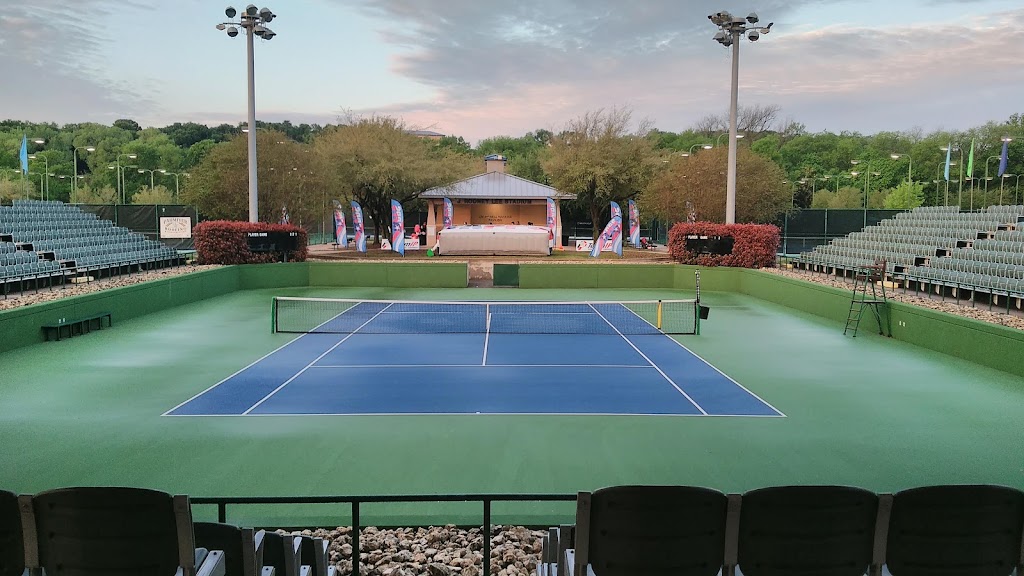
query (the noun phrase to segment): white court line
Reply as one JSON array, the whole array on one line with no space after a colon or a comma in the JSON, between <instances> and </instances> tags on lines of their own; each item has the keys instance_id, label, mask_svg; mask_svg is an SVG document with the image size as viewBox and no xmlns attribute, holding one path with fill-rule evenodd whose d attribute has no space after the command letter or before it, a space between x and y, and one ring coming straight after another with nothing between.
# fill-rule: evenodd
<instances>
[{"instance_id":1,"label":"white court line","mask_svg":"<svg viewBox=\"0 0 1024 576\"><path fill-rule=\"evenodd\" d=\"M551 416L566 417L572 416L581 417L624 417L687 418L693 417L708 418L749 418L774 419L780 417L773 415L735 414L657 414L643 413L553 412L453 412L399 412L395 413L377 412L354 413L266 413L245 415L241 414L190 414L168 415L177 418L216 417L236 418L244 416L248 418L281 417L288 417L349 416L386 417L433 416L456 417L490 416L543 417Z\"/></svg>"},{"instance_id":2,"label":"white court line","mask_svg":"<svg viewBox=\"0 0 1024 576\"><path fill-rule=\"evenodd\" d=\"M728 375L723 372L714 365L695 353L676 339L664 333L659 330L660 335L665 337L714 370L734 384L776 412L780 417L786 417L786 415L772 405ZM634 311L624 306L628 310L644 322L649 324L657 330L657 328L652 324ZM769 417L777 417L775 416L766 416Z\"/></svg>"},{"instance_id":3,"label":"white court line","mask_svg":"<svg viewBox=\"0 0 1024 576\"><path fill-rule=\"evenodd\" d=\"M652 361L634 344L624 335L602 314L595 308L591 306L596 314L600 317L639 354L653 367L681 394L701 412L701 414L706 416L709 414L697 403L662 370Z\"/></svg>"},{"instance_id":4,"label":"white court line","mask_svg":"<svg viewBox=\"0 0 1024 576\"><path fill-rule=\"evenodd\" d=\"M354 306L341 312L317 326L312 330L302 334L268 353L232 374L202 391L194 395L190 398L180 403L160 416L168 416L172 412L203 395L259 363L272 355L297 342L303 338L311 334L315 333L315 330L325 325L354 308Z\"/></svg>"},{"instance_id":5,"label":"white court line","mask_svg":"<svg viewBox=\"0 0 1024 576\"><path fill-rule=\"evenodd\" d=\"M321 369L325 368L332 369L362 368L367 369L394 368L458 368L471 367L476 368L483 367L479 364L412 364L408 365L398 364L387 364L383 365L316 365L309 368L314 369ZM653 367L649 364L631 365L622 365L568 364L564 365L560 364L487 364L486 367L491 368L611 368L639 368L648 369Z\"/></svg>"},{"instance_id":6,"label":"white court line","mask_svg":"<svg viewBox=\"0 0 1024 576\"><path fill-rule=\"evenodd\" d=\"M248 409L241 414L248 415L255 409L261 405L311 367L318 361L334 350L362 328L371 322L384 311L388 308L386 307L377 313L353 331L349 333L343 338L279 386Z\"/></svg>"}]
</instances>

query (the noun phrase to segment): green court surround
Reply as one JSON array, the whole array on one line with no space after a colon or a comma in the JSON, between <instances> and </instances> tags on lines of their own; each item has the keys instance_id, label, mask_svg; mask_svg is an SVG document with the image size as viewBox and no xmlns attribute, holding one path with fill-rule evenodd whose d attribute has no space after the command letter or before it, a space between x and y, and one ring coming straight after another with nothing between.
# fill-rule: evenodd
<instances>
[{"instance_id":1,"label":"green court surround","mask_svg":"<svg viewBox=\"0 0 1024 576\"><path fill-rule=\"evenodd\" d=\"M1024 487L1022 332L901 304L892 304L893 339L878 337L866 321L856 339L841 335L850 296L844 291L754 270L702 269L702 299L713 308L700 337L682 337L681 342L785 413L782 419L652 417L440 416L376 417L159 417L164 412L290 340L293 336L269 333L269 305L273 295L390 299L624 300L693 297L693 267L666 265L519 265L520 288L470 289L465 264L362 264L297 263L222 268L1 312L0 326L0 488L28 492L69 485L141 485L198 496L290 496L339 494L564 493L626 483L695 484L731 491L789 483L840 483L882 491L933 483L984 482ZM392 524L478 521L479 504L366 505L366 521ZM268 506L232 512L232 519L267 524L343 524L347 507ZM43 345L40 325L62 316L75 317L102 309L114 312L114 328ZM572 505L508 504L495 506L495 520L543 524L569 517Z\"/></svg>"}]
</instances>

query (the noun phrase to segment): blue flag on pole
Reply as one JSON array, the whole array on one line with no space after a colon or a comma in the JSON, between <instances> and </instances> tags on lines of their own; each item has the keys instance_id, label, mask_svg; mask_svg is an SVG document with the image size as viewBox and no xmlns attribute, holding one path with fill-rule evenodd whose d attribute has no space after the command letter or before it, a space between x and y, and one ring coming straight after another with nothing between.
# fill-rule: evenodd
<instances>
[{"instance_id":1,"label":"blue flag on pole","mask_svg":"<svg viewBox=\"0 0 1024 576\"><path fill-rule=\"evenodd\" d=\"M950 142L947 146L946 151L947 153L945 161L945 165L944 178L948 182L950 178L950 171L951 153L952 147Z\"/></svg>"},{"instance_id":2,"label":"blue flag on pole","mask_svg":"<svg viewBox=\"0 0 1024 576\"><path fill-rule=\"evenodd\" d=\"M19 155L20 159L21 170L23 175L27 175L29 170L28 161L28 157L27 136L23 135L23 138L21 146Z\"/></svg>"},{"instance_id":3,"label":"blue flag on pole","mask_svg":"<svg viewBox=\"0 0 1024 576\"><path fill-rule=\"evenodd\" d=\"M997 176L1002 177L1005 173L1007 169L1008 157L1008 140L1004 140L1003 143L999 167Z\"/></svg>"}]
</instances>

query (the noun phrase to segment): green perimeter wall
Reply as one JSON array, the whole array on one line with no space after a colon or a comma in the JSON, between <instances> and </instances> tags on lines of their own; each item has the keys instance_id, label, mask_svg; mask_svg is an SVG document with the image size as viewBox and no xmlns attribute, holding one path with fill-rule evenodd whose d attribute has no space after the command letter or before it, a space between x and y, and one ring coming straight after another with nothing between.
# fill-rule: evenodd
<instances>
[{"instance_id":1,"label":"green perimeter wall","mask_svg":"<svg viewBox=\"0 0 1024 576\"><path fill-rule=\"evenodd\" d=\"M309 286L466 287L469 269L465 263L316 263L303 263L232 266L152 281L0 312L0 352L44 341L41 326L63 318L74 318L103 311L111 312L114 325L127 319L243 289ZM738 292L832 320L840 330L849 310L851 292L757 270L661 265L585 264L524 264L517 267L521 288L633 288L693 290L696 282L695 271L700 271L701 290ZM889 307L893 338L1018 375L1024 375L1024 365L1018 358L1024 347L1024 332L1014 329L894 302ZM866 314L860 328L862 335L878 331L872 316Z\"/></svg>"}]
</instances>

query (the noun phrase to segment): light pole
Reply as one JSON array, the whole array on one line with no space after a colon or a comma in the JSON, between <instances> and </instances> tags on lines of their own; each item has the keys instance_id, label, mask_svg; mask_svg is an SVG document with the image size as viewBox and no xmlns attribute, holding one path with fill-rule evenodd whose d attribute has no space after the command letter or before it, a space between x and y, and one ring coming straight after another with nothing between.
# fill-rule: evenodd
<instances>
[{"instance_id":1,"label":"light pole","mask_svg":"<svg viewBox=\"0 0 1024 576\"><path fill-rule=\"evenodd\" d=\"M1003 199L1003 193L1005 181L1008 177L1012 177L1015 175L1007 173L1005 173L1001 176L999 202L999 205L1002 205Z\"/></svg>"},{"instance_id":2,"label":"light pole","mask_svg":"<svg viewBox=\"0 0 1024 576\"><path fill-rule=\"evenodd\" d=\"M938 166L937 171L937 181L943 180L939 177L943 172L943 170L946 164L945 162L941 162ZM949 187L949 183L948 178L945 182L945 200L944 205L948 206ZM957 165L957 163L952 161L948 164L952 167ZM938 194L938 185L936 191ZM937 203L937 197L936 200Z\"/></svg>"},{"instance_id":3,"label":"light pole","mask_svg":"<svg viewBox=\"0 0 1024 576\"><path fill-rule=\"evenodd\" d=\"M116 158L117 176L119 193L121 197L121 204L125 204L126 200L125 195L125 186L122 169L120 162L120 157L126 157L130 159L136 159L138 154L132 153L124 153L122 154L118 154Z\"/></svg>"},{"instance_id":4,"label":"light pole","mask_svg":"<svg viewBox=\"0 0 1024 576\"><path fill-rule=\"evenodd\" d=\"M1016 174L1015 195L1015 204L1019 204L1019 184L1021 176L1019 173L1017 176Z\"/></svg>"},{"instance_id":5,"label":"light pole","mask_svg":"<svg viewBox=\"0 0 1024 576\"><path fill-rule=\"evenodd\" d=\"M248 136L249 222L258 222L258 194L257 171L255 104L254 69L254 35L266 40L270 40L277 34L262 24L271 22L276 16L271 10L265 7L259 10L255 5L249 4L240 16L240 22L227 22L221 23L216 26L218 30L225 30L229 37L236 37L239 32L237 27L241 27L246 31L247 51L248 99ZM234 19L237 13L235 9L229 6L225 10L225 15L230 19Z\"/></svg>"},{"instance_id":6,"label":"light pole","mask_svg":"<svg viewBox=\"0 0 1024 576\"><path fill-rule=\"evenodd\" d=\"M156 170L143 169L139 168L137 173L143 174L148 172L150 176L151 181L151 185L150 190L152 191L154 188L154 174Z\"/></svg>"},{"instance_id":7,"label":"light pole","mask_svg":"<svg viewBox=\"0 0 1024 576\"><path fill-rule=\"evenodd\" d=\"M869 161L867 165L867 169L864 173L865 177L863 210L863 218L864 224L862 225L866 228L869 195L870 189L869 184L871 175L880 176L880 172L872 172L870 169L871 165ZM856 171L851 172L851 176L856 177L861 173ZM862 162L858 160L853 160L850 164L857 165Z\"/></svg>"},{"instance_id":8,"label":"light pole","mask_svg":"<svg viewBox=\"0 0 1024 576\"><path fill-rule=\"evenodd\" d=\"M992 179L989 176L989 162L994 159L998 160L1001 159L1001 155L996 155L987 157L985 164L985 200L987 203L988 199L987 195L988 193L988 181Z\"/></svg>"},{"instance_id":9,"label":"light pole","mask_svg":"<svg viewBox=\"0 0 1024 576\"><path fill-rule=\"evenodd\" d=\"M906 153L894 153L889 156L894 160L898 160L905 156L909 159L908 174L908 182L911 183L913 182L912 177L912 170L913 160L911 155Z\"/></svg>"},{"instance_id":10,"label":"light pole","mask_svg":"<svg viewBox=\"0 0 1024 576\"><path fill-rule=\"evenodd\" d=\"M711 149L714 147L710 144L697 144L690 147L688 153L685 155L688 157L694 154L694 150L698 148L707 149Z\"/></svg>"},{"instance_id":11,"label":"light pole","mask_svg":"<svg viewBox=\"0 0 1024 576\"><path fill-rule=\"evenodd\" d=\"M719 147L720 145L720 141L723 136L726 136L730 134L728 133L724 133L720 135L716 138L716 142L715 147ZM741 139L744 138L745 134L739 133L736 136L737 139Z\"/></svg>"},{"instance_id":12,"label":"light pole","mask_svg":"<svg viewBox=\"0 0 1024 576\"><path fill-rule=\"evenodd\" d=\"M177 200L180 189L179 184L179 173L168 172L166 169L159 169L158 171L163 174L169 176L174 176L175 180L175 200Z\"/></svg>"},{"instance_id":13,"label":"light pole","mask_svg":"<svg viewBox=\"0 0 1024 576\"><path fill-rule=\"evenodd\" d=\"M72 194L72 203L74 203L76 199L78 174L77 155L79 150L83 150L87 152L94 152L96 147L90 146L86 146L84 147L74 147L73 152L73 163Z\"/></svg>"},{"instance_id":14,"label":"light pole","mask_svg":"<svg viewBox=\"0 0 1024 576\"><path fill-rule=\"evenodd\" d=\"M46 199L48 199L49 175L48 158L45 156L37 154L27 155L30 160L42 159L44 162L45 187L41 186L41 199L43 199L44 189Z\"/></svg>"},{"instance_id":15,"label":"light pole","mask_svg":"<svg viewBox=\"0 0 1024 576\"><path fill-rule=\"evenodd\" d=\"M746 18L734 16L728 12L723 11L707 16L719 29L713 39L727 47L732 47L732 66L728 163L726 209L726 224L735 224L736 183L737 131L738 88L739 72L739 39L745 34L751 42L757 41L761 34L769 34L773 22L764 27L758 27L759 17L754 13L750 13Z\"/></svg>"}]
</instances>

